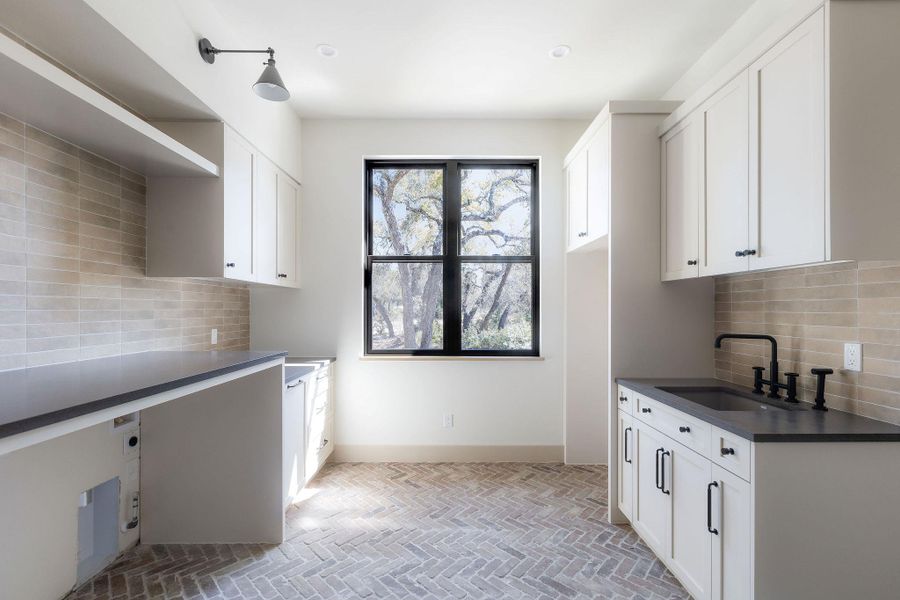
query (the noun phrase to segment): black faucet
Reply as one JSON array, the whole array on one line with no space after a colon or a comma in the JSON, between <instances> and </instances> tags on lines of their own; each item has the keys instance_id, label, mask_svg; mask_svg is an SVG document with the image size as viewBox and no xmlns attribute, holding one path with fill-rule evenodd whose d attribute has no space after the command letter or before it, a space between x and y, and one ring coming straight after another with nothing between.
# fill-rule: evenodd
<instances>
[{"instance_id":1,"label":"black faucet","mask_svg":"<svg viewBox=\"0 0 900 600\"><path fill-rule=\"evenodd\" d=\"M774 337L762 334L747 334L725 333L716 337L715 348L721 348L722 339L756 339L769 341L771 345L771 358L769 370L770 379L766 380L762 378L763 367L753 367L754 373L754 386L753 393L763 394L762 386L766 384L771 387L767 397L774 398L781 398L779 390L784 388L789 393L785 401L794 403L798 402L796 397L797 389L796 381L800 374L794 373L786 373L787 383L779 383L779 369L777 359L777 342Z\"/></svg>"}]
</instances>

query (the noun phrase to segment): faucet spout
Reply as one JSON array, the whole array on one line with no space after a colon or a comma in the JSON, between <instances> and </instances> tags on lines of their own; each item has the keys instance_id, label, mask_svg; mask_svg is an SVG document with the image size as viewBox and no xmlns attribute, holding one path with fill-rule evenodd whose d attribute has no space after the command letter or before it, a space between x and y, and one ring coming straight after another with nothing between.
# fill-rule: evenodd
<instances>
[{"instance_id":1,"label":"faucet spout","mask_svg":"<svg viewBox=\"0 0 900 600\"><path fill-rule=\"evenodd\" d=\"M762 380L764 383L768 383L770 387L768 397L773 398L780 398L779 389L783 388L787 389L787 385L779 383L779 370L777 356L777 342L773 336L762 334L753 334L725 333L717 336L715 342L715 348L722 348L722 341L726 339L755 339L768 341L771 346L769 377L768 381Z\"/></svg>"}]
</instances>

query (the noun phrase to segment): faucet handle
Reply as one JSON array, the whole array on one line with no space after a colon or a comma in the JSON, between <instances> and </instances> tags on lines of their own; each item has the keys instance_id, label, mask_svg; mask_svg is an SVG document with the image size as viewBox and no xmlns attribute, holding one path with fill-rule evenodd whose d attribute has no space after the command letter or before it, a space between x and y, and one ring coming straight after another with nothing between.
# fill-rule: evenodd
<instances>
[{"instance_id":1,"label":"faucet handle","mask_svg":"<svg viewBox=\"0 0 900 600\"><path fill-rule=\"evenodd\" d=\"M786 402L794 403L798 403L797 397L797 378L799 377L799 373L789 372L784 374L787 380L787 395Z\"/></svg>"},{"instance_id":2,"label":"faucet handle","mask_svg":"<svg viewBox=\"0 0 900 600\"><path fill-rule=\"evenodd\" d=\"M754 374L754 386L753 393L760 394L764 393L762 388L763 382L762 374L765 370L765 367L757 366L752 367Z\"/></svg>"},{"instance_id":3,"label":"faucet handle","mask_svg":"<svg viewBox=\"0 0 900 600\"><path fill-rule=\"evenodd\" d=\"M814 402L813 410L827 411L828 410L825 406L825 400L824 393L826 376L834 373L833 369L829 368L811 368L811 373L817 377L816 394Z\"/></svg>"}]
</instances>

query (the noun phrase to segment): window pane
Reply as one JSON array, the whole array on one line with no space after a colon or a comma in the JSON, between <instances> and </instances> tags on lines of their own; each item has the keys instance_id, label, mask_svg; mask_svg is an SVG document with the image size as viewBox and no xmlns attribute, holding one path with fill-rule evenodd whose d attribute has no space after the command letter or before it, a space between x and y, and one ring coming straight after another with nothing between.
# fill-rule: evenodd
<instances>
[{"instance_id":1,"label":"window pane","mask_svg":"<svg viewBox=\"0 0 900 600\"><path fill-rule=\"evenodd\" d=\"M532 265L525 263L463 263L462 268L462 349L467 350L530 350L532 346L532 326L533 318L531 277Z\"/></svg>"},{"instance_id":2,"label":"window pane","mask_svg":"<svg viewBox=\"0 0 900 600\"><path fill-rule=\"evenodd\" d=\"M443 173L442 169L400 168L372 169L371 175L372 195L371 201L373 254L377 256L430 255L441 255L443 251Z\"/></svg>"},{"instance_id":3,"label":"window pane","mask_svg":"<svg viewBox=\"0 0 900 600\"><path fill-rule=\"evenodd\" d=\"M442 265L438 263L372 263L372 350L406 349L441 349L443 345Z\"/></svg>"},{"instance_id":4,"label":"window pane","mask_svg":"<svg viewBox=\"0 0 900 600\"><path fill-rule=\"evenodd\" d=\"M532 170L525 168L469 168L460 170L461 200L461 255L488 256L497 255L506 256L529 255L531 251L531 218Z\"/></svg>"}]
</instances>

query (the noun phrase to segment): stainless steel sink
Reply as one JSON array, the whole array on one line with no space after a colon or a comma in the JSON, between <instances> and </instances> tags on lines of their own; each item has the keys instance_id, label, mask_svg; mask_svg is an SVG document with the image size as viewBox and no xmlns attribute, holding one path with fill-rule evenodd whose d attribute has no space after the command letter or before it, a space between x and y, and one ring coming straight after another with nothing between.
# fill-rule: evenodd
<instances>
[{"instance_id":1,"label":"stainless steel sink","mask_svg":"<svg viewBox=\"0 0 900 600\"><path fill-rule=\"evenodd\" d=\"M735 390L724 387L690 387L675 386L671 387L659 387L659 389L716 411L754 411L775 409L780 410L800 409L787 406L777 400L771 401L761 396L750 394L745 395Z\"/></svg>"}]
</instances>

